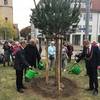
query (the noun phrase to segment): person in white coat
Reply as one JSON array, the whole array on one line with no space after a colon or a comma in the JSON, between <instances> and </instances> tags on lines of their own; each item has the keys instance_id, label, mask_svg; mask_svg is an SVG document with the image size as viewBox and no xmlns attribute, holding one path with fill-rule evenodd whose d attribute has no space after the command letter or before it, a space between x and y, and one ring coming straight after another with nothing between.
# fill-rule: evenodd
<instances>
[{"instance_id":1,"label":"person in white coat","mask_svg":"<svg viewBox=\"0 0 100 100\"><path fill-rule=\"evenodd\" d=\"M54 44L54 42L53 40L48 48L48 55L49 59L50 63L49 61L49 67L51 71L52 66L53 68L55 58L56 48Z\"/></svg>"}]
</instances>

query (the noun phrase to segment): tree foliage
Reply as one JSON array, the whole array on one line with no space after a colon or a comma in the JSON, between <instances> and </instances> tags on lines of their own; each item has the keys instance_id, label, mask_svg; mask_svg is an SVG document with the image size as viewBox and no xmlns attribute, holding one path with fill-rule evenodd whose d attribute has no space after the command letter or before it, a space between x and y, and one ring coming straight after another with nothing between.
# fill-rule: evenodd
<instances>
[{"instance_id":1,"label":"tree foliage","mask_svg":"<svg viewBox=\"0 0 100 100\"><path fill-rule=\"evenodd\" d=\"M4 20L1 16L0 19L0 38L1 36L4 40L4 38L9 39L15 37L16 33L16 30L14 28L13 23L12 25L9 21L5 21L5 18Z\"/></svg>"},{"instance_id":2,"label":"tree foliage","mask_svg":"<svg viewBox=\"0 0 100 100\"><path fill-rule=\"evenodd\" d=\"M25 38L29 35L30 32L31 34L31 27L29 26L24 28L20 31L20 35Z\"/></svg>"},{"instance_id":3,"label":"tree foliage","mask_svg":"<svg viewBox=\"0 0 100 100\"><path fill-rule=\"evenodd\" d=\"M40 0L40 2L36 5L35 9L32 9L31 21L35 26L35 27L40 29L41 30L45 33L49 33L51 36L53 33L58 34L63 34L67 32L71 31L75 28L76 28L79 22L80 8L80 6L81 0Z\"/></svg>"}]
</instances>

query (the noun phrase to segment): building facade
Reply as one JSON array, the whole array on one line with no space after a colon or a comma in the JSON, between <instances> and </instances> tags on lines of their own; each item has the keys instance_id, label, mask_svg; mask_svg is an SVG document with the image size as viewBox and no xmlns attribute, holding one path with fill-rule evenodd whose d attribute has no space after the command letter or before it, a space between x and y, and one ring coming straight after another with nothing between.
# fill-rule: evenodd
<instances>
[{"instance_id":1,"label":"building facade","mask_svg":"<svg viewBox=\"0 0 100 100\"><path fill-rule=\"evenodd\" d=\"M4 18L5 20L9 20L12 24L13 22L13 0L0 0L0 16Z\"/></svg>"},{"instance_id":2,"label":"building facade","mask_svg":"<svg viewBox=\"0 0 100 100\"><path fill-rule=\"evenodd\" d=\"M89 22L89 39L92 43L92 41L100 42L100 0L90 0L90 7ZM82 46L83 42L83 41L85 38L86 33L85 35L86 23L86 0L82 0L81 6L81 10L80 21L76 30L76 33L69 34L66 36L66 40L72 44L75 45ZM36 29L31 25L33 35L34 33L37 34L34 30Z\"/></svg>"},{"instance_id":3,"label":"building facade","mask_svg":"<svg viewBox=\"0 0 100 100\"><path fill-rule=\"evenodd\" d=\"M92 43L92 41L100 42L100 0L91 0L90 4L90 8L89 21L89 39ZM80 21L76 30L76 33L72 33L72 34L66 36L67 40L68 41L72 44L74 45L78 45L82 46L83 41L85 38L85 33L86 25L85 27L86 17L86 4L85 0L83 0L82 4L81 5L81 10Z\"/></svg>"}]
</instances>

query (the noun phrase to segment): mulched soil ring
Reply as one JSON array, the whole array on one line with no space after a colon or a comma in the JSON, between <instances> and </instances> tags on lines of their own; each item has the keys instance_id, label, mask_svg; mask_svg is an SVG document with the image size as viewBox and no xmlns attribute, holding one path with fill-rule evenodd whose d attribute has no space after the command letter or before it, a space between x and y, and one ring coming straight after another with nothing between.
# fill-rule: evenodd
<instances>
[{"instance_id":1,"label":"mulched soil ring","mask_svg":"<svg viewBox=\"0 0 100 100\"><path fill-rule=\"evenodd\" d=\"M32 88L36 93L40 94L45 97L56 98L58 97L57 89L57 85L55 83L55 77L49 77L49 83L47 84L46 85L45 78L34 78L32 81L31 86L32 84ZM63 77L61 81L61 85L62 89L61 91L60 98L62 96L63 97L67 97L76 95L77 92L78 94L78 89L76 83L73 81L67 78L65 78Z\"/></svg>"}]
</instances>

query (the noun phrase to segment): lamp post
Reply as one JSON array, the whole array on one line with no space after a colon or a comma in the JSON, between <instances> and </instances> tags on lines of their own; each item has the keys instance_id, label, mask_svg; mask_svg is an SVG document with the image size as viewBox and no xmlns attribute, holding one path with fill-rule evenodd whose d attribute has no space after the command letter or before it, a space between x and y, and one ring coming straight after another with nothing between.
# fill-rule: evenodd
<instances>
[{"instance_id":1,"label":"lamp post","mask_svg":"<svg viewBox=\"0 0 100 100\"><path fill-rule=\"evenodd\" d=\"M85 1L86 5L86 14L85 27L86 25L85 34L85 39L87 39L88 41L89 37L89 22L90 10L90 1L92 0L87 0Z\"/></svg>"},{"instance_id":2,"label":"lamp post","mask_svg":"<svg viewBox=\"0 0 100 100\"><path fill-rule=\"evenodd\" d=\"M34 37L37 37L36 32L36 30L33 23L31 23L31 35L35 34L34 35ZM36 2L37 1L33 0L35 8L37 8L36 6Z\"/></svg>"},{"instance_id":3,"label":"lamp post","mask_svg":"<svg viewBox=\"0 0 100 100\"><path fill-rule=\"evenodd\" d=\"M37 1L33 0L35 7L36 9L36 2Z\"/></svg>"}]
</instances>

